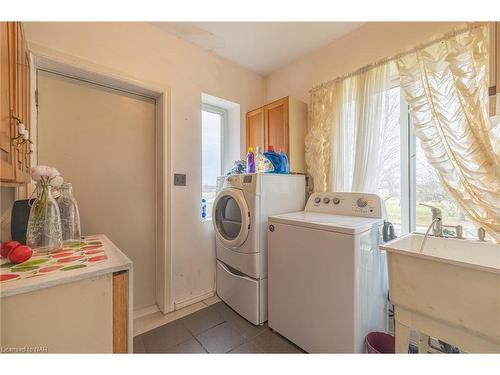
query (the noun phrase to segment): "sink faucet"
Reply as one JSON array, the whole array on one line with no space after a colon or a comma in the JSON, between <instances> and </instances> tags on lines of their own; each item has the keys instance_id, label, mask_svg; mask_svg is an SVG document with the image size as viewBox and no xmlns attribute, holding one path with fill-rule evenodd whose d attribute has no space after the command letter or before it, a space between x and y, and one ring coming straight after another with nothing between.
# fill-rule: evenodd
<instances>
[{"instance_id":1,"label":"sink faucet","mask_svg":"<svg viewBox=\"0 0 500 375\"><path fill-rule=\"evenodd\" d=\"M434 228L434 232L435 230L435 225L439 223L440 226L441 224L441 218L439 217L435 217L429 226L425 234L422 242L420 248L420 253L422 253L424 249L425 244L429 235L431 228Z\"/></svg>"},{"instance_id":2,"label":"sink faucet","mask_svg":"<svg viewBox=\"0 0 500 375\"><path fill-rule=\"evenodd\" d=\"M421 203L420 204L420 205L425 206L431 209L432 215L432 222L427 231L427 234L432 226L433 231L433 235L436 236L442 237L443 236L442 223L442 213L440 209L436 207L427 204Z\"/></svg>"},{"instance_id":3,"label":"sink faucet","mask_svg":"<svg viewBox=\"0 0 500 375\"><path fill-rule=\"evenodd\" d=\"M455 225L457 226L449 225L442 225L442 227L447 228L454 228L455 237L458 239L464 239L463 234L463 226L461 225Z\"/></svg>"},{"instance_id":4,"label":"sink faucet","mask_svg":"<svg viewBox=\"0 0 500 375\"><path fill-rule=\"evenodd\" d=\"M446 232L448 233L444 233L443 228L454 228L454 238L460 239L464 239L463 234L463 229L462 225L455 225L457 226L450 225L442 225L442 211L437 207L422 203L419 205L425 206L431 209L432 215L432 222L428 229L426 233L426 237L424 237L424 244L427 236L431 228L433 229L433 235L439 237L453 237L447 229Z\"/></svg>"}]
</instances>

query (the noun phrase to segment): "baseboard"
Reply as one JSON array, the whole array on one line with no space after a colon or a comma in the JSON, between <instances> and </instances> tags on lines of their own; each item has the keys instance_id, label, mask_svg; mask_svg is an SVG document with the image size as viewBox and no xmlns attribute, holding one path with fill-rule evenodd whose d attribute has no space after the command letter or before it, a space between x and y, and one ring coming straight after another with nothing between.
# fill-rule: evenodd
<instances>
[{"instance_id":1,"label":"baseboard","mask_svg":"<svg viewBox=\"0 0 500 375\"><path fill-rule=\"evenodd\" d=\"M174 310L176 311L183 308L194 304L198 302L200 302L215 295L215 291L211 290L195 297L192 297L188 299L182 300L178 302L174 302Z\"/></svg>"},{"instance_id":2,"label":"baseboard","mask_svg":"<svg viewBox=\"0 0 500 375\"><path fill-rule=\"evenodd\" d=\"M160 311L158 306L156 304L154 305L149 306L139 309L133 311L133 320L138 319L147 315L153 314L159 311Z\"/></svg>"},{"instance_id":3,"label":"baseboard","mask_svg":"<svg viewBox=\"0 0 500 375\"><path fill-rule=\"evenodd\" d=\"M142 317L134 320L134 337L148 331L152 330L158 327L169 323L178 319L180 319L201 309L207 308L206 304L202 302L200 302L190 305L182 309L165 314L158 310L158 311L152 314L149 314Z\"/></svg>"},{"instance_id":4,"label":"baseboard","mask_svg":"<svg viewBox=\"0 0 500 375\"><path fill-rule=\"evenodd\" d=\"M215 291L210 291L195 297L180 301L174 304L175 310L166 314L163 314L156 305L151 306L134 311L134 336L136 336L178 319L182 318L199 310L206 308L212 304L218 302L219 300L216 296Z\"/></svg>"}]
</instances>

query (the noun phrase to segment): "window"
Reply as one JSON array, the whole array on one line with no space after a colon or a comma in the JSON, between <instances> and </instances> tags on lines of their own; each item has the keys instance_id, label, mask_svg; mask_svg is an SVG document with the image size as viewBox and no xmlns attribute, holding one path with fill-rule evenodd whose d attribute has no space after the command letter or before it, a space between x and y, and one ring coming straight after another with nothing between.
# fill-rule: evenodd
<instances>
[{"instance_id":1,"label":"window","mask_svg":"<svg viewBox=\"0 0 500 375\"><path fill-rule=\"evenodd\" d=\"M400 110L401 106L400 91L399 86L394 86L389 90L388 101L388 117L381 135L381 148L382 152L381 159L381 169L378 182L377 181L378 194L385 203L388 220L393 223L397 235L400 235L405 230L402 230L402 188L401 180L402 172L401 137Z\"/></svg>"},{"instance_id":2,"label":"window","mask_svg":"<svg viewBox=\"0 0 500 375\"><path fill-rule=\"evenodd\" d=\"M217 177L222 175L223 145L223 136L226 113L224 109L207 105L203 105L202 110L202 190L201 215L202 219L211 220L213 204L215 199L216 191L216 185Z\"/></svg>"},{"instance_id":3,"label":"window","mask_svg":"<svg viewBox=\"0 0 500 375\"><path fill-rule=\"evenodd\" d=\"M382 162L378 185L378 193L385 203L388 218L394 225L397 235L404 234L413 231L421 233L426 231L432 220L432 215L429 208L419 204L423 203L437 207L442 210L443 220L443 225L455 226L462 225L464 230L463 236L477 238L477 227L460 209L457 203L445 192L433 167L428 163L420 143L413 130L408 110L408 105L405 101L398 82L394 80L394 84L389 93L389 118L385 125L382 136ZM444 235L455 235L453 228L443 227Z\"/></svg>"},{"instance_id":4,"label":"window","mask_svg":"<svg viewBox=\"0 0 500 375\"><path fill-rule=\"evenodd\" d=\"M416 137L415 152L415 169L414 173L415 177L415 220L414 229L418 232L425 232L433 220L428 207L421 206L420 203L431 205L437 207L442 210L443 226L443 234L448 235L455 235L454 228L447 228L446 225L454 226L461 225L464 231L463 237L477 237L477 226L469 219L465 215L461 210L456 202L445 192L433 167L428 163L423 150L420 144L420 140Z\"/></svg>"}]
</instances>

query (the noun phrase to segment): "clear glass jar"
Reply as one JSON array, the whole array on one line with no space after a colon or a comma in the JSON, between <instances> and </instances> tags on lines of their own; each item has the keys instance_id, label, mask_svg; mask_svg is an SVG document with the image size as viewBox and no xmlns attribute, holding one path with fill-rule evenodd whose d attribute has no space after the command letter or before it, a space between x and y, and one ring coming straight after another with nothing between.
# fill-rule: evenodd
<instances>
[{"instance_id":1,"label":"clear glass jar","mask_svg":"<svg viewBox=\"0 0 500 375\"><path fill-rule=\"evenodd\" d=\"M57 203L53 197L51 187L47 182L38 182L36 190L37 192L37 197L31 206L27 231L27 245L31 247L35 253L47 253L62 246L62 235L60 211Z\"/></svg>"},{"instance_id":2,"label":"clear glass jar","mask_svg":"<svg viewBox=\"0 0 500 375\"><path fill-rule=\"evenodd\" d=\"M81 231L79 211L77 202L72 193L72 183L63 183L59 190L60 190L60 195L57 200L61 216L62 234L63 242L81 241Z\"/></svg>"}]
</instances>

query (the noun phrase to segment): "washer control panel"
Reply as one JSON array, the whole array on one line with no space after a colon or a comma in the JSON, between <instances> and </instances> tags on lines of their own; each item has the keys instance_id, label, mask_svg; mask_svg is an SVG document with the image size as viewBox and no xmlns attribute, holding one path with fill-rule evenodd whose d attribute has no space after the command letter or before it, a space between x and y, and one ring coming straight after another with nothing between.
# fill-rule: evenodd
<instances>
[{"instance_id":1,"label":"washer control panel","mask_svg":"<svg viewBox=\"0 0 500 375\"><path fill-rule=\"evenodd\" d=\"M385 205L379 196L375 194L365 193L341 192L325 192L323 193L314 193L310 196L306 205L305 211L317 212L340 215L365 217L374 218L385 218Z\"/></svg>"},{"instance_id":2,"label":"washer control panel","mask_svg":"<svg viewBox=\"0 0 500 375\"><path fill-rule=\"evenodd\" d=\"M254 188L255 190L256 180L256 174L243 174L241 175L234 175L224 176L218 177L217 182L217 192L223 189L230 188L244 189L247 190Z\"/></svg>"}]
</instances>

